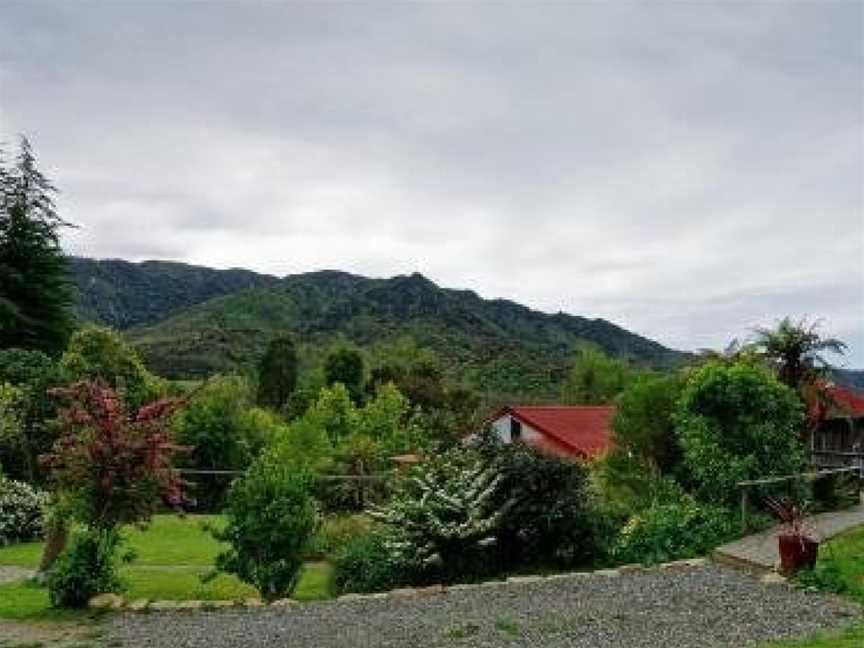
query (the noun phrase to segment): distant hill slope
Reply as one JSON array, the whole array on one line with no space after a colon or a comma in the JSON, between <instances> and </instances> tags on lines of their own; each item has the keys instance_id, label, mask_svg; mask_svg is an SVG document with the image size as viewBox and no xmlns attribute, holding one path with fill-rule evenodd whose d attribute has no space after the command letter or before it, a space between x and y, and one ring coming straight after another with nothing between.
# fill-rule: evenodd
<instances>
[{"instance_id":1,"label":"distant hill slope","mask_svg":"<svg viewBox=\"0 0 864 648\"><path fill-rule=\"evenodd\" d=\"M407 336L438 351L451 374L478 388L496 394L554 395L571 361L574 348L588 341L642 366L665 367L680 365L687 356L605 321L562 314L545 314L506 300L484 300L473 292L443 289L419 274L382 279L372 279L335 271L312 272L279 279L242 270L215 270L175 263L73 260L75 279L82 296L80 316L124 329L141 351L146 363L160 374L173 377L194 377L251 366L259 358L271 336L289 330L301 344L307 363L335 340L342 337L366 348Z\"/></svg>"},{"instance_id":2,"label":"distant hill slope","mask_svg":"<svg viewBox=\"0 0 864 648\"><path fill-rule=\"evenodd\" d=\"M135 326L154 323L181 309L224 295L247 289L278 285L278 278L241 269L219 270L173 262L153 261L134 263L122 260L97 260L72 256L69 263L79 293L78 314L84 320L101 322L121 330Z\"/></svg>"},{"instance_id":3,"label":"distant hill slope","mask_svg":"<svg viewBox=\"0 0 864 648\"><path fill-rule=\"evenodd\" d=\"M834 381L839 385L848 389L859 392L864 393L864 370L833 369L833 375Z\"/></svg>"}]
</instances>

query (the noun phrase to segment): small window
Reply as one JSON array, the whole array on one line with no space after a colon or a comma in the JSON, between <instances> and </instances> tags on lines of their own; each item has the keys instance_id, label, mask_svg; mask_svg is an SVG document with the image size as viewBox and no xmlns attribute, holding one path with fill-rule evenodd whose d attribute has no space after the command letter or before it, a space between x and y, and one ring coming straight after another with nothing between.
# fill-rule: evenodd
<instances>
[{"instance_id":1,"label":"small window","mask_svg":"<svg viewBox=\"0 0 864 648\"><path fill-rule=\"evenodd\" d=\"M522 433L522 426L521 422L511 417L510 422L510 437L511 441L517 441L521 439Z\"/></svg>"}]
</instances>

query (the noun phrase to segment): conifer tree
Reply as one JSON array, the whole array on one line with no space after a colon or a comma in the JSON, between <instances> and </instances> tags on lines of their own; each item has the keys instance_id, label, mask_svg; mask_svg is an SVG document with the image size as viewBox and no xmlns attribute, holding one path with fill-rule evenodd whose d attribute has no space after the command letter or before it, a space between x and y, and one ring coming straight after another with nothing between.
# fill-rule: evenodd
<instances>
[{"instance_id":1,"label":"conifer tree","mask_svg":"<svg viewBox=\"0 0 864 648\"><path fill-rule=\"evenodd\" d=\"M274 339L269 343L266 351L259 364L259 379L257 397L259 405L270 407L277 410L281 409L286 403L289 397L296 387L298 370L297 366L298 362L296 348L290 336L284 335Z\"/></svg>"},{"instance_id":2,"label":"conifer tree","mask_svg":"<svg viewBox=\"0 0 864 648\"><path fill-rule=\"evenodd\" d=\"M60 245L60 230L71 225L58 216L53 199L56 189L39 169L29 141L22 135L16 158L7 164L0 150L0 348L16 347L34 349L56 354L63 349L72 327L72 320L69 308L73 298L67 274L66 261Z\"/></svg>"}]
</instances>

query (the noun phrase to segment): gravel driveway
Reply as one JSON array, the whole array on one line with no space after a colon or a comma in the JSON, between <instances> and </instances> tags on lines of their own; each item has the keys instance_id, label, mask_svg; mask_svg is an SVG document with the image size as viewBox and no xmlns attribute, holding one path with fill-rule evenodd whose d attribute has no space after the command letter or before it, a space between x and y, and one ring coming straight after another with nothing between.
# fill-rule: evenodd
<instances>
[{"instance_id":1,"label":"gravel driveway","mask_svg":"<svg viewBox=\"0 0 864 648\"><path fill-rule=\"evenodd\" d=\"M751 641L799 636L819 629L843 627L859 619L860 608L837 598L794 591L784 586L762 584L751 577L727 567L709 566L627 573L615 578L595 575L453 591L429 596L324 602L279 609L231 609L208 612L177 611L119 615L106 627L108 644L131 648L148 646L201 648L256 647L329 648L475 646L493 647L522 646L606 648L740 647Z\"/></svg>"}]
</instances>

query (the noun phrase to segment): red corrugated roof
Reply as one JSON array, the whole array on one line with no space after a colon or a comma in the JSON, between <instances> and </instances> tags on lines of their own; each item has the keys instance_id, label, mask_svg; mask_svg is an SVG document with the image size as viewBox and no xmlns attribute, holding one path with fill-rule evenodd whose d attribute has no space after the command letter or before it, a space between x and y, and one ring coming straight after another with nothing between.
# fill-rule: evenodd
<instances>
[{"instance_id":1,"label":"red corrugated roof","mask_svg":"<svg viewBox=\"0 0 864 648\"><path fill-rule=\"evenodd\" d=\"M831 408L831 413L836 415L847 416L864 416L864 396L843 388L835 386L829 386L824 389L837 406Z\"/></svg>"},{"instance_id":2,"label":"red corrugated roof","mask_svg":"<svg viewBox=\"0 0 864 648\"><path fill-rule=\"evenodd\" d=\"M609 450L612 444L611 423L615 408L611 406L511 406L504 409L499 415L508 413L525 424L550 437L553 441L567 449L573 454L586 457L595 457Z\"/></svg>"}]
</instances>

